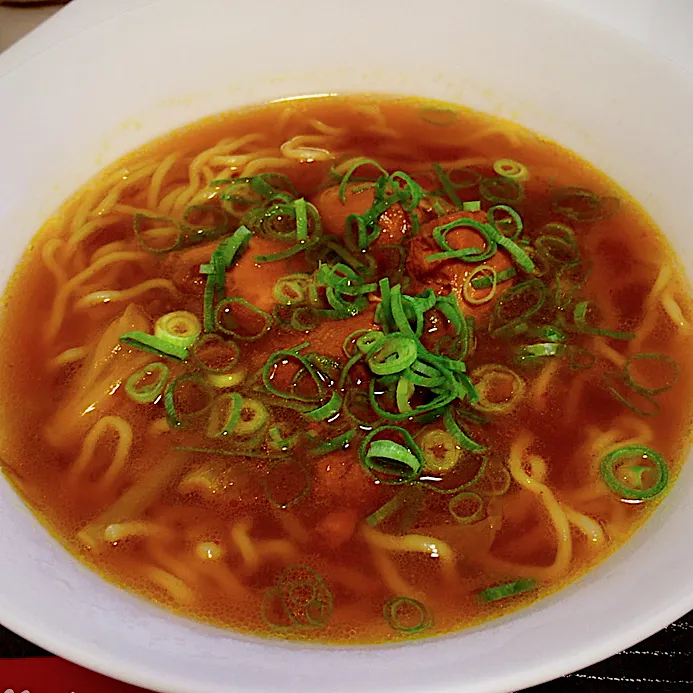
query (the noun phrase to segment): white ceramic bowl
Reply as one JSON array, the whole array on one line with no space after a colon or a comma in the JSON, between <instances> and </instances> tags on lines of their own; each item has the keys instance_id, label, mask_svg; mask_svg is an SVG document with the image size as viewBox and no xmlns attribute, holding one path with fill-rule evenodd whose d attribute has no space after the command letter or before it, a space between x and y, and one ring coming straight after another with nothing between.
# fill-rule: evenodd
<instances>
[{"instance_id":1,"label":"white ceramic bowl","mask_svg":"<svg viewBox=\"0 0 693 693\"><path fill-rule=\"evenodd\" d=\"M693 155L693 79L610 32L533 0L430 0L422 6L395 0L268 0L238 3L225 0L120 0L122 15L81 31L14 68L11 54L0 58L0 285L5 283L20 254L44 219L100 167L165 131L211 113L246 104L291 95L357 91L408 93L458 102L514 119L579 152L628 189L665 229L690 276L693 263L690 159ZM5 483L0 480L0 622L55 653L103 673L159 691L187 693L325 693L365 691L503 693L547 680L600 660L648 636L693 608L693 562L689 528L693 523L693 464L689 464L669 496L642 531L612 558L562 592L508 618L443 638L386 648L332 649L276 644L241 637L175 617L107 583L74 560L48 536Z\"/></svg>"}]
</instances>

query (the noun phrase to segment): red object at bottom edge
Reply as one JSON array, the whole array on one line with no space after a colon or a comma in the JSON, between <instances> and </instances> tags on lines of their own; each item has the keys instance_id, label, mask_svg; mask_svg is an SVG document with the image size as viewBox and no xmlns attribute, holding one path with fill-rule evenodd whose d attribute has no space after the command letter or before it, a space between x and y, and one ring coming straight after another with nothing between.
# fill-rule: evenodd
<instances>
[{"instance_id":1,"label":"red object at bottom edge","mask_svg":"<svg viewBox=\"0 0 693 693\"><path fill-rule=\"evenodd\" d=\"M0 693L150 693L144 689L113 680L56 657L44 658L0 659Z\"/></svg>"}]
</instances>

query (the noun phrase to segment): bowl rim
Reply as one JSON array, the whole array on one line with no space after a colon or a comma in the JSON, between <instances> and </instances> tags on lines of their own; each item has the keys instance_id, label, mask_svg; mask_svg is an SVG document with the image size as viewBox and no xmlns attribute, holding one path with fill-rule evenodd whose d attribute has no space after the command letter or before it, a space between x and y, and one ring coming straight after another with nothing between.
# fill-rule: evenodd
<instances>
[{"instance_id":1,"label":"bowl rim","mask_svg":"<svg viewBox=\"0 0 693 693\"><path fill-rule=\"evenodd\" d=\"M667 603L667 607L649 613L648 618L633 624L631 628L614 633L610 638L599 638L599 647L595 644L591 650L584 649L565 656L560 664L546 663L543 668L527 671L523 678L514 673L512 682L499 675L497 679L489 678L485 688L473 689L480 691L508 691L518 686L525 687L537 684L586 666L604 657L609 656L649 636L693 608L693 591ZM175 679L175 673L167 680L168 674L152 674L145 669L132 671L133 663L123 659L118 663L116 655L111 654L105 659L102 653L83 648L76 642L72 643L59 633L46 633L40 623L29 624L22 621L21 616L8 613L2 615L3 622L16 632L65 658L104 674L117 677L132 683L156 689L162 686L173 693L187 693L191 690L188 683ZM581 31L594 34L599 33L613 43L631 43L630 49L647 55L647 61L652 64L657 63L660 70L682 72L682 68L676 66L670 61L649 51L638 42L623 36L614 30L600 26L569 11L538 0L531 0L530 5L534 8L543 7L542 12L553 17L556 22L568 21L582 25ZM457 683L451 683L448 687L435 689L442 693L459 690ZM412 643L402 647L420 647L420 643ZM142 0L139 5L158 4ZM2 75L2 56L0 56L0 75ZM25 63L14 68L20 72ZM2 76L0 76L0 93L2 90ZM600 649L595 659L594 649ZM45 52L50 56L51 48ZM35 59L28 58L27 63Z\"/></svg>"}]
</instances>

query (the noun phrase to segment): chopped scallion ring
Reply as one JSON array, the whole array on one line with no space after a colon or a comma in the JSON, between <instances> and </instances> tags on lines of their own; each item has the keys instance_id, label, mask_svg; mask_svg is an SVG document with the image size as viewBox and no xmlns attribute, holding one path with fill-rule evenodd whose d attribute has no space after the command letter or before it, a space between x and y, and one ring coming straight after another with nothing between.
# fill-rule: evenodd
<instances>
[{"instance_id":1,"label":"chopped scallion ring","mask_svg":"<svg viewBox=\"0 0 693 693\"><path fill-rule=\"evenodd\" d=\"M481 520L484 516L484 501L478 494L470 491L464 491L453 496L449 502L449 511L453 518L460 524L472 524Z\"/></svg>"},{"instance_id":2,"label":"chopped scallion ring","mask_svg":"<svg viewBox=\"0 0 693 693\"><path fill-rule=\"evenodd\" d=\"M163 391L170 372L169 368L164 363L158 362L152 362L131 375L126 382L125 391L130 398L139 403L151 403L157 400L161 395Z\"/></svg>"},{"instance_id":3,"label":"chopped scallion ring","mask_svg":"<svg viewBox=\"0 0 693 693\"><path fill-rule=\"evenodd\" d=\"M382 426L371 431L362 441L359 451L361 463L370 474L384 483L403 483L417 479L423 470L424 461L422 452L407 430L397 426ZM402 444L391 439L375 438L385 434L400 439Z\"/></svg>"},{"instance_id":4,"label":"chopped scallion ring","mask_svg":"<svg viewBox=\"0 0 693 693\"><path fill-rule=\"evenodd\" d=\"M269 414L266 407L260 401L249 398L242 398L242 404L239 414L239 419L235 426L234 433L241 436L247 436L255 434L263 428L269 421Z\"/></svg>"},{"instance_id":5,"label":"chopped scallion ring","mask_svg":"<svg viewBox=\"0 0 693 693\"><path fill-rule=\"evenodd\" d=\"M420 446L424 459L424 471L429 474L438 474L448 472L456 466L460 458L461 452L461 448L453 437L446 431L439 429L427 429L419 439Z\"/></svg>"},{"instance_id":6,"label":"chopped scallion ring","mask_svg":"<svg viewBox=\"0 0 693 693\"><path fill-rule=\"evenodd\" d=\"M516 180L525 180L529 174L527 167L520 163L511 159L498 159L493 165L493 170L500 176Z\"/></svg>"},{"instance_id":7,"label":"chopped scallion ring","mask_svg":"<svg viewBox=\"0 0 693 693\"><path fill-rule=\"evenodd\" d=\"M669 478L669 471L666 461L659 453L644 445L634 444L617 449L609 453L602 459L600 467L601 474L608 487L615 493L625 499L632 500L648 500L658 495L666 488Z\"/></svg>"},{"instance_id":8,"label":"chopped scallion ring","mask_svg":"<svg viewBox=\"0 0 693 693\"><path fill-rule=\"evenodd\" d=\"M199 320L196 315L188 311L181 310L165 314L156 321L155 326L154 335L158 338L183 348L188 348L196 341L202 331L202 327Z\"/></svg>"},{"instance_id":9,"label":"chopped scallion ring","mask_svg":"<svg viewBox=\"0 0 693 693\"><path fill-rule=\"evenodd\" d=\"M243 402L243 398L237 393L224 393L216 398L213 402L207 427L207 436L211 438L218 438L232 434L240 421Z\"/></svg>"},{"instance_id":10,"label":"chopped scallion ring","mask_svg":"<svg viewBox=\"0 0 693 693\"><path fill-rule=\"evenodd\" d=\"M428 607L421 602L415 599L407 597L397 597L390 600L384 605L383 610L384 618L393 630L406 634L414 634L422 631L430 627L433 623L433 619Z\"/></svg>"}]
</instances>

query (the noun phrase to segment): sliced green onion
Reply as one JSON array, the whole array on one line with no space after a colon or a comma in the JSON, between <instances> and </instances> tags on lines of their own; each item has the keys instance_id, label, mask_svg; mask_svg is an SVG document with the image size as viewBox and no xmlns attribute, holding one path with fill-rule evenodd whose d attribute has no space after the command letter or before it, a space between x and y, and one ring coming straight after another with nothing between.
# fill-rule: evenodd
<instances>
[{"instance_id":1,"label":"sliced green onion","mask_svg":"<svg viewBox=\"0 0 693 693\"><path fill-rule=\"evenodd\" d=\"M222 209L214 205L191 205L184 212L182 226L185 234L184 238L186 245L198 243L224 235L228 231L229 225L229 215ZM211 222L204 225L203 221ZM198 221L194 218L199 217Z\"/></svg>"},{"instance_id":2,"label":"sliced green onion","mask_svg":"<svg viewBox=\"0 0 693 693\"><path fill-rule=\"evenodd\" d=\"M456 521L461 524L472 524L482 519L484 515L484 503L481 497L476 493L469 491L464 491L453 496L449 502L449 512Z\"/></svg>"},{"instance_id":3,"label":"sliced green onion","mask_svg":"<svg viewBox=\"0 0 693 693\"><path fill-rule=\"evenodd\" d=\"M564 343L567 341L567 337L563 331L556 327L551 325L543 325L530 329L527 333L527 337L539 339L546 342L557 343Z\"/></svg>"},{"instance_id":4,"label":"sliced green onion","mask_svg":"<svg viewBox=\"0 0 693 693\"><path fill-rule=\"evenodd\" d=\"M449 406L445 411L443 415L445 427L448 433L462 449L475 453L479 453L485 451L486 447L475 441L465 432L457 422Z\"/></svg>"},{"instance_id":5,"label":"sliced green onion","mask_svg":"<svg viewBox=\"0 0 693 693\"><path fill-rule=\"evenodd\" d=\"M235 342L226 339L216 334L205 334L193 346L191 353L193 360L204 371L211 374L225 375L233 371L238 363L240 352L239 348Z\"/></svg>"},{"instance_id":6,"label":"sliced green onion","mask_svg":"<svg viewBox=\"0 0 693 693\"><path fill-rule=\"evenodd\" d=\"M131 375L126 382L125 389L126 394L137 403L151 403L155 401L159 398L163 391L170 372L169 368L164 363L158 362L152 362Z\"/></svg>"},{"instance_id":7,"label":"sliced green onion","mask_svg":"<svg viewBox=\"0 0 693 693\"><path fill-rule=\"evenodd\" d=\"M367 360L370 370L377 375L384 375L403 372L417 360L417 345L415 340L396 333L387 336L380 346L370 351Z\"/></svg>"},{"instance_id":8,"label":"sliced green onion","mask_svg":"<svg viewBox=\"0 0 693 693\"><path fill-rule=\"evenodd\" d=\"M438 260L458 259L470 263L482 262L493 256L497 250L497 244L493 236L506 238L491 226L466 217L462 217L433 229L433 237L442 252L431 254L426 257L426 262L434 262ZM453 248L447 240L448 233L459 228L468 228L478 233L482 238L485 244L485 248L470 247L462 248Z\"/></svg>"},{"instance_id":9,"label":"sliced green onion","mask_svg":"<svg viewBox=\"0 0 693 693\"><path fill-rule=\"evenodd\" d=\"M410 400L415 392L415 385L405 376L403 376L398 379L395 393L395 398L398 411L402 413L412 411Z\"/></svg>"},{"instance_id":10,"label":"sliced green onion","mask_svg":"<svg viewBox=\"0 0 693 693\"><path fill-rule=\"evenodd\" d=\"M339 189L339 197L342 203L346 203L346 196L347 186L356 170L363 166L371 166L377 169L379 173L387 177L389 174L375 159L361 158L354 160L354 161L342 178Z\"/></svg>"},{"instance_id":11,"label":"sliced green onion","mask_svg":"<svg viewBox=\"0 0 693 693\"><path fill-rule=\"evenodd\" d=\"M342 404L342 398L340 394L335 391L328 402L321 406L305 413L307 417L314 421L320 421L330 419L340 412Z\"/></svg>"},{"instance_id":12,"label":"sliced green onion","mask_svg":"<svg viewBox=\"0 0 693 693\"><path fill-rule=\"evenodd\" d=\"M667 391L676 383L679 373L679 365L674 359L663 353L653 352L655 353L640 353L629 356L624 365L624 377L626 381L634 390L651 395L658 394ZM647 367L649 363L650 367L654 365L660 370L658 382L643 384L642 380L647 376L643 375L638 378L633 371L638 365Z\"/></svg>"},{"instance_id":13,"label":"sliced green onion","mask_svg":"<svg viewBox=\"0 0 693 693\"><path fill-rule=\"evenodd\" d=\"M206 375L207 380L214 388L222 389L236 387L244 381L247 374L246 368L240 367L235 367L234 369L226 373L218 373L208 372Z\"/></svg>"},{"instance_id":14,"label":"sliced green onion","mask_svg":"<svg viewBox=\"0 0 693 693\"><path fill-rule=\"evenodd\" d=\"M569 239L548 235L541 235L534 243L537 252L544 257L546 261L560 267L579 261L580 257L578 248Z\"/></svg>"},{"instance_id":15,"label":"sliced green onion","mask_svg":"<svg viewBox=\"0 0 693 693\"><path fill-rule=\"evenodd\" d=\"M163 254L175 250L180 246L182 239L182 232L179 223L169 217L146 213L136 213L133 217L133 230L138 241L144 249L156 254Z\"/></svg>"},{"instance_id":16,"label":"sliced green onion","mask_svg":"<svg viewBox=\"0 0 693 693\"><path fill-rule=\"evenodd\" d=\"M448 472L456 466L460 458L461 452L460 447L454 438L447 432L440 429L428 429L422 435L419 442L424 459L424 471L429 474L433 473L438 474Z\"/></svg>"},{"instance_id":17,"label":"sliced green onion","mask_svg":"<svg viewBox=\"0 0 693 693\"><path fill-rule=\"evenodd\" d=\"M487 178L482 180L479 184L479 190L482 196L492 203L514 204L522 200L524 196L524 191L521 185L514 179L503 177L498 178Z\"/></svg>"},{"instance_id":18,"label":"sliced green onion","mask_svg":"<svg viewBox=\"0 0 693 693\"><path fill-rule=\"evenodd\" d=\"M218 302L215 312L215 326L218 331L242 341L256 341L262 338L269 330L272 324L272 315L258 308L243 298L237 297L227 297ZM239 317L233 315L233 307L240 307L246 311ZM258 318L261 322L260 326L249 324Z\"/></svg>"},{"instance_id":19,"label":"sliced green onion","mask_svg":"<svg viewBox=\"0 0 693 693\"><path fill-rule=\"evenodd\" d=\"M473 201L467 201L462 204L462 211L467 212L477 212L481 211L481 203L478 199Z\"/></svg>"},{"instance_id":20,"label":"sliced green onion","mask_svg":"<svg viewBox=\"0 0 693 693\"><path fill-rule=\"evenodd\" d=\"M320 456L348 448L353 438L356 433L356 429L352 429L308 450L308 454L312 456Z\"/></svg>"},{"instance_id":21,"label":"sliced green onion","mask_svg":"<svg viewBox=\"0 0 693 693\"><path fill-rule=\"evenodd\" d=\"M557 356L561 356L565 352L566 346L563 344L552 342L541 343L519 346L516 351L517 362L526 362L533 361L538 358Z\"/></svg>"},{"instance_id":22,"label":"sliced green onion","mask_svg":"<svg viewBox=\"0 0 693 693\"><path fill-rule=\"evenodd\" d=\"M513 582L485 589L479 595L480 599L485 602L492 602L511 597L534 590L537 586L536 580L529 578L525 578Z\"/></svg>"},{"instance_id":23,"label":"sliced green onion","mask_svg":"<svg viewBox=\"0 0 693 693\"><path fill-rule=\"evenodd\" d=\"M524 380L511 369L503 365L490 363L478 368L471 374L478 393L478 400L471 403L472 407L483 412L493 414L506 414L515 410L524 396L526 386ZM493 389L509 387L509 393L501 400L491 398Z\"/></svg>"},{"instance_id":24,"label":"sliced green onion","mask_svg":"<svg viewBox=\"0 0 693 693\"><path fill-rule=\"evenodd\" d=\"M365 522L370 526L374 527L382 523L394 514L401 508L405 501L407 496L404 491L401 491L377 510L366 518Z\"/></svg>"},{"instance_id":25,"label":"sliced green onion","mask_svg":"<svg viewBox=\"0 0 693 693\"><path fill-rule=\"evenodd\" d=\"M284 276L277 281L274 287L273 292L274 299L279 303L283 305L290 306L305 303L307 298L307 287L311 283L312 279L310 275L302 273L297 273Z\"/></svg>"},{"instance_id":26,"label":"sliced green onion","mask_svg":"<svg viewBox=\"0 0 693 693\"><path fill-rule=\"evenodd\" d=\"M512 335L527 330L526 321L541 309L546 299L547 291L545 286L539 279L531 279L507 289L494 306L489 325L490 332L497 336Z\"/></svg>"},{"instance_id":27,"label":"sliced green onion","mask_svg":"<svg viewBox=\"0 0 693 693\"><path fill-rule=\"evenodd\" d=\"M211 410L206 432L208 437L215 438L226 436L232 434L240 421L243 402L243 398L237 393L225 393L216 397L212 404Z\"/></svg>"},{"instance_id":28,"label":"sliced green onion","mask_svg":"<svg viewBox=\"0 0 693 693\"><path fill-rule=\"evenodd\" d=\"M329 622L333 608L333 597L321 576L309 566L299 565L287 568L280 576L276 586L265 593L262 605L262 615L266 624L275 631L284 632L294 629L305 630L315 630L325 627Z\"/></svg>"},{"instance_id":29,"label":"sliced green onion","mask_svg":"<svg viewBox=\"0 0 693 693\"><path fill-rule=\"evenodd\" d=\"M268 444L272 449L279 451L288 451L296 446L301 436L300 432L296 432L291 434L286 435L283 430L281 424L275 424L269 428L268 433L270 440Z\"/></svg>"},{"instance_id":30,"label":"sliced green onion","mask_svg":"<svg viewBox=\"0 0 693 693\"><path fill-rule=\"evenodd\" d=\"M489 226L489 236L498 246L502 247L510 254L513 261L520 268L527 273L532 273L535 269L534 263L530 256L526 253L524 249L513 240L502 233L494 226Z\"/></svg>"},{"instance_id":31,"label":"sliced green onion","mask_svg":"<svg viewBox=\"0 0 693 693\"><path fill-rule=\"evenodd\" d=\"M518 271L512 266L495 273L495 281L498 285L516 276ZM493 276L486 275L488 276L476 277L471 281L471 285L476 289L490 288L493 283ZM487 264L485 267L490 267Z\"/></svg>"},{"instance_id":32,"label":"sliced green onion","mask_svg":"<svg viewBox=\"0 0 693 693\"><path fill-rule=\"evenodd\" d=\"M171 428L176 428L184 426L208 410L212 402L212 394L207 384L198 373L185 373L171 380L166 388L164 395L164 402L168 423ZM187 387L191 387L198 391L198 398L202 396L202 403L185 412L177 402L177 397L182 389Z\"/></svg>"},{"instance_id":33,"label":"sliced green onion","mask_svg":"<svg viewBox=\"0 0 693 693\"><path fill-rule=\"evenodd\" d=\"M360 460L363 467L375 478L385 483L403 483L417 479L423 469L423 454L409 432L399 426L382 426L370 432L362 441L359 451ZM393 435L402 440L403 444L398 443L390 439L374 439L378 436L385 434ZM382 475L388 478L383 481Z\"/></svg>"},{"instance_id":34,"label":"sliced green onion","mask_svg":"<svg viewBox=\"0 0 693 693\"><path fill-rule=\"evenodd\" d=\"M235 427L234 433L243 436L248 436L258 432L269 422L269 414L265 406L260 401L250 398L243 397L239 420Z\"/></svg>"},{"instance_id":35,"label":"sliced green onion","mask_svg":"<svg viewBox=\"0 0 693 693\"><path fill-rule=\"evenodd\" d=\"M577 328L581 331L587 333L594 334L618 340L631 340L636 336L631 332L607 330L589 325L587 318L591 303L590 301L582 301L575 305L573 313L574 321Z\"/></svg>"},{"instance_id":36,"label":"sliced green onion","mask_svg":"<svg viewBox=\"0 0 693 693\"><path fill-rule=\"evenodd\" d=\"M593 222L605 219L616 213L620 207L620 200L615 197L600 197L588 189L576 187L567 187L559 190L554 194L553 209L574 221L581 222Z\"/></svg>"},{"instance_id":37,"label":"sliced green onion","mask_svg":"<svg viewBox=\"0 0 693 693\"><path fill-rule=\"evenodd\" d=\"M430 627L434 621L428 608L421 602L415 599L408 597L397 597L386 602L383 608L383 614L385 619L392 629L399 632L410 635L420 632Z\"/></svg>"},{"instance_id":38,"label":"sliced green onion","mask_svg":"<svg viewBox=\"0 0 693 693\"><path fill-rule=\"evenodd\" d=\"M120 342L130 347L153 353L159 356L167 357L183 361L188 358L188 349L153 335L139 331L134 331L123 334L120 338Z\"/></svg>"},{"instance_id":39,"label":"sliced green onion","mask_svg":"<svg viewBox=\"0 0 693 693\"><path fill-rule=\"evenodd\" d=\"M183 348L188 348L196 341L202 331L202 327L199 320L196 315L188 311L181 310L168 313L160 317L155 324L154 336L167 342Z\"/></svg>"},{"instance_id":40,"label":"sliced green onion","mask_svg":"<svg viewBox=\"0 0 693 693\"><path fill-rule=\"evenodd\" d=\"M602 459L600 468L603 479L612 491L623 498L631 500L648 500L660 494L668 484L669 474L667 463L659 453L643 445L636 444L623 447L609 453ZM649 472L654 472L654 480L646 486L643 478ZM637 465L621 466L624 460L639 460Z\"/></svg>"},{"instance_id":41,"label":"sliced green onion","mask_svg":"<svg viewBox=\"0 0 693 693\"><path fill-rule=\"evenodd\" d=\"M500 159L493 163L493 171L500 176L516 180L525 180L528 176L528 169L522 164L511 159Z\"/></svg>"},{"instance_id":42,"label":"sliced green onion","mask_svg":"<svg viewBox=\"0 0 693 693\"><path fill-rule=\"evenodd\" d=\"M518 239L523 230L523 223L521 218L517 211L511 207L506 205L496 205L489 208L487 215L488 222L500 233L504 236L513 240ZM503 219L495 219L499 212L508 215ZM511 233L506 232L506 227L510 227Z\"/></svg>"},{"instance_id":43,"label":"sliced green onion","mask_svg":"<svg viewBox=\"0 0 693 693\"><path fill-rule=\"evenodd\" d=\"M637 414L644 416L650 417L659 415L661 408L659 404L652 395L644 391L633 388L631 384L626 381L621 374L610 372L604 373L603 380L607 389L614 398L621 403Z\"/></svg>"}]
</instances>

